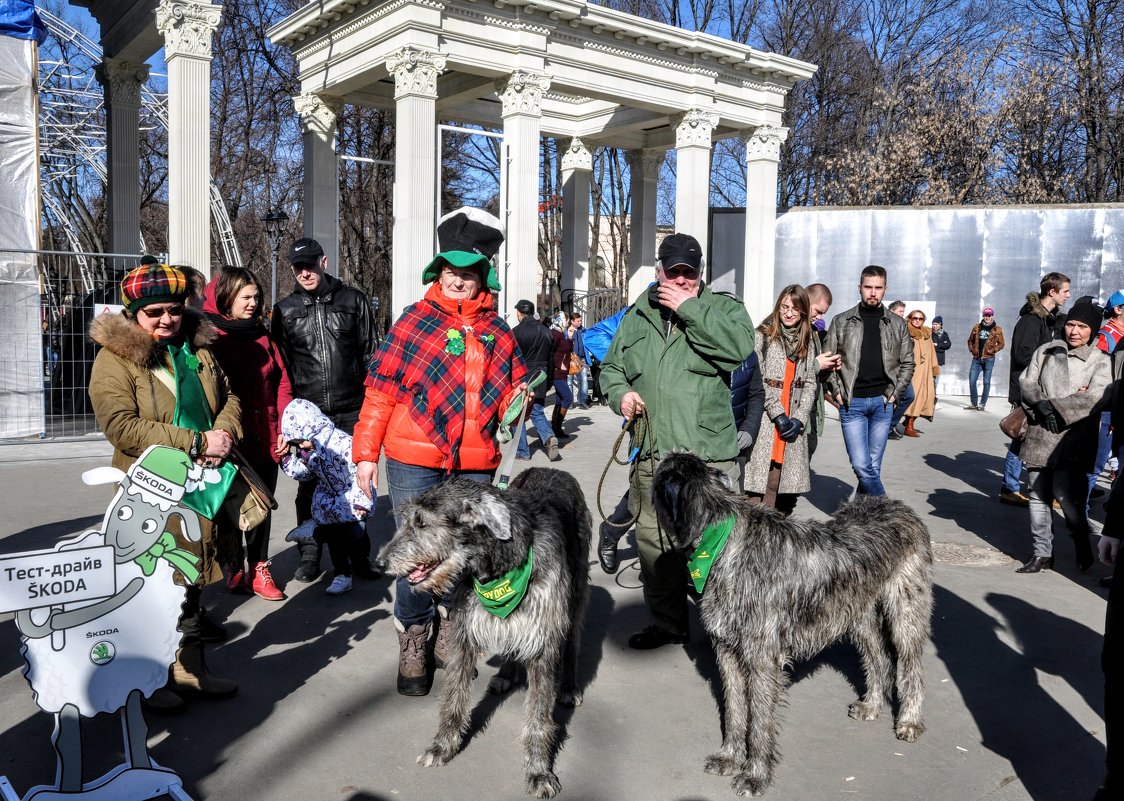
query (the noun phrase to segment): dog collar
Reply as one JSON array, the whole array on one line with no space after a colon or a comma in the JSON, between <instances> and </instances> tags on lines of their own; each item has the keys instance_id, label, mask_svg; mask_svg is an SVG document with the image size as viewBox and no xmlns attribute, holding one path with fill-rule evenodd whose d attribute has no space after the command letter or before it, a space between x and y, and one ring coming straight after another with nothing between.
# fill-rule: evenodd
<instances>
[{"instance_id":1,"label":"dog collar","mask_svg":"<svg viewBox=\"0 0 1124 801\"><path fill-rule=\"evenodd\" d=\"M700 538L699 544L688 562L690 577L701 596L710 572L715 560L721 552L734 526L735 516L730 516L708 526L704 530Z\"/></svg>"},{"instance_id":2,"label":"dog collar","mask_svg":"<svg viewBox=\"0 0 1124 801\"><path fill-rule=\"evenodd\" d=\"M519 604L525 595L530 579L532 564L532 552L529 546L527 559L524 564L507 572L495 580L483 584L474 578L473 579L475 593L483 607L490 613L501 618L506 618Z\"/></svg>"}]
</instances>

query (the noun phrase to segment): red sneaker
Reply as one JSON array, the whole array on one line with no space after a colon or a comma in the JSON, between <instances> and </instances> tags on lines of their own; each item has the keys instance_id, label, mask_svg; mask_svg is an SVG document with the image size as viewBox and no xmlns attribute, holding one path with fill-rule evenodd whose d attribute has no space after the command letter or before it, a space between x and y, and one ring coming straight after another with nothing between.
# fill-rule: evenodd
<instances>
[{"instance_id":1,"label":"red sneaker","mask_svg":"<svg viewBox=\"0 0 1124 801\"><path fill-rule=\"evenodd\" d=\"M252 592L263 599L271 601L281 601L286 597L275 584L268 567L269 562L261 562L256 566L251 585Z\"/></svg>"},{"instance_id":2,"label":"red sneaker","mask_svg":"<svg viewBox=\"0 0 1124 801\"><path fill-rule=\"evenodd\" d=\"M228 569L229 575L226 585L229 592L240 594L245 593L248 588L248 578L242 563L235 565L230 565Z\"/></svg>"}]
</instances>

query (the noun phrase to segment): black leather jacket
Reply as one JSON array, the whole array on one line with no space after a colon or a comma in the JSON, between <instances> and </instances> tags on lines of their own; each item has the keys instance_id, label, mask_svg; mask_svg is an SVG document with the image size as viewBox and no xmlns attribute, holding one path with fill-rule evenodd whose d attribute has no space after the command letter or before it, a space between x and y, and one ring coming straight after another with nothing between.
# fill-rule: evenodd
<instances>
[{"instance_id":1,"label":"black leather jacket","mask_svg":"<svg viewBox=\"0 0 1124 801\"><path fill-rule=\"evenodd\" d=\"M364 293L341 282L326 273L315 293L310 294L298 286L292 294L277 303L271 319L271 332L284 357L295 397L312 401L327 415L358 410L363 402L367 364L376 344L375 328L371 304Z\"/></svg>"}]
</instances>

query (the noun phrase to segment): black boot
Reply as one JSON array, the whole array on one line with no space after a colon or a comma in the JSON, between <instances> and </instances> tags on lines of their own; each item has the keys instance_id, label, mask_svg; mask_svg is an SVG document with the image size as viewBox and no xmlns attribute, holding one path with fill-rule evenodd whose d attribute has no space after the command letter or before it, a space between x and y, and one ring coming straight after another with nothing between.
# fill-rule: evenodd
<instances>
[{"instance_id":1,"label":"black boot","mask_svg":"<svg viewBox=\"0 0 1124 801\"><path fill-rule=\"evenodd\" d=\"M567 439L571 437L563 431L562 425L567 409L556 404L554 407L552 415L552 431L559 440Z\"/></svg>"},{"instance_id":2,"label":"black boot","mask_svg":"<svg viewBox=\"0 0 1124 801\"><path fill-rule=\"evenodd\" d=\"M1079 571L1084 572L1095 563L1095 558L1091 546L1088 533L1082 533L1073 535L1076 550L1077 564Z\"/></svg>"},{"instance_id":3,"label":"black boot","mask_svg":"<svg viewBox=\"0 0 1124 801\"><path fill-rule=\"evenodd\" d=\"M322 573L320 566L322 551L322 544L314 542L298 542L297 547L300 557L300 562L294 574L294 579L304 583L314 582Z\"/></svg>"}]
</instances>

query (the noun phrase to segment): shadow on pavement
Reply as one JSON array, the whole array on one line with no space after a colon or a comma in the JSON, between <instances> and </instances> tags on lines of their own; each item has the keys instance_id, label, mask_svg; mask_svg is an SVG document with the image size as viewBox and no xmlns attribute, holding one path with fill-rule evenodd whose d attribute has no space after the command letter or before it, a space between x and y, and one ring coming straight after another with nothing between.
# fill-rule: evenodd
<instances>
[{"instance_id":1,"label":"shadow on pavement","mask_svg":"<svg viewBox=\"0 0 1124 801\"><path fill-rule=\"evenodd\" d=\"M1057 689L1042 686L1056 679L1065 683L1096 709L1101 709L1102 682L1098 665L1102 636L1085 626L1011 596L993 593L986 597L1001 619L997 620L944 588L936 587L933 642L980 733L981 745L1009 761L1030 798L1057 801L1084 801L1092 796L1102 774L1105 748L1055 700ZM1004 631L1017 645L1008 644L1000 636Z\"/></svg>"}]
</instances>

